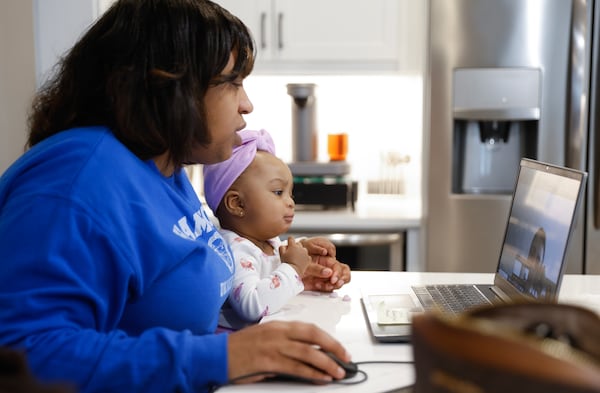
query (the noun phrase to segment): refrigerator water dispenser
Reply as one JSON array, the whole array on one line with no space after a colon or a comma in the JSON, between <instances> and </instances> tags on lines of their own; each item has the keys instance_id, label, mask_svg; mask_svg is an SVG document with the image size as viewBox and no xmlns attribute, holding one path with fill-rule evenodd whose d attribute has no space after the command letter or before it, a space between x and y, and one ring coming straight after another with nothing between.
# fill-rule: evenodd
<instances>
[{"instance_id":1,"label":"refrigerator water dispenser","mask_svg":"<svg viewBox=\"0 0 600 393\"><path fill-rule=\"evenodd\" d=\"M453 146L452 193L465 194L511 194L513 189L521 157L536 158L537 128L540 111L539 97L540 73L538 69L524 68L461 68L454 71L453 119L454 125Z\"/></svg>"}]
</instances>

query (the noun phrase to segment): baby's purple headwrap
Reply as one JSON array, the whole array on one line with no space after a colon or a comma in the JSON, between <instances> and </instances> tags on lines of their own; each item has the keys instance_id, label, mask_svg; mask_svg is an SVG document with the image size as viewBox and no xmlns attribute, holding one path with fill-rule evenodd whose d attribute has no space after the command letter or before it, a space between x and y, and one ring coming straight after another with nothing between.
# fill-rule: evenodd
<instances>
[{"instance_id":1,"label":"baby's purple headwrap","mask_svg":"<svg viewBox=\"0 0 600 393\"><path fill-rule=\"evenodd\" d=\"M218 163L203 166L204 186L204 192L207 203L213 212L216 212L221 200L227 191L234 182L250 164L256 155L257 150L266 151L275 155L275 147L272 139L268 132L264 130L257 131L251 130L243 130L238 133L242 140L242 145L235 147L231 156L228 160Z\"/></svg>"}]
</instances>

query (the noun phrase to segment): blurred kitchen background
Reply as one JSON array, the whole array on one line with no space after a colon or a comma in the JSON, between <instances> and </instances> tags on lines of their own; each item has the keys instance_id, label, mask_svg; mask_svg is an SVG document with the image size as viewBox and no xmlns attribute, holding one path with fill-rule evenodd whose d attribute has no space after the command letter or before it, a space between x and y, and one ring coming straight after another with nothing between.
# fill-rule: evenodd
<instances>
[{"instance_id":1,"label":"blurred kitchen background","mask_svg":"<svg viewBox=\"0 0 600 393\"><path fill-rule=\"evenodd\" d=\"M387 193L420 198L421 184L422 119L425 13L426 1L390 0L376 0L372 2L337 0L300 2L281 0L272 1L224 0L218 1L244 20L253 30L259 51L255 71L244 84L256 110L247 117L248 128L264 128L273 134L280 157L289 162L292 158L292 98L287 94L286 85L292 83L315 83L317 142L317 161L327 161L327 135L331 133L348 133L347 161L350 165L352 178L356 179L361 197L367 192L369 180L372 193ZM32 0L23 2L10 0L0 5L7 12L0 12L5 33L1 38L6 60L16 54L23 58L19 61L15 58L12 70L7 69L12 63L3 62L6 78L1 78L6 96L1 99L11 106L19 105L18 111L6 110L6 129L24 130L23 114L32 89L41 85L62 53L66 51L84 29L111 4L113 0ZM271 55L270 40L264 35L274 33L266 18L276 19L274 15L285 18L286 38L272 38L292 47L292 54L278 50L281 54ZM318 46L307 39L307 29L322 43L332 31L343 31L331 37L330 47L345 47L343 52L330 54L328 46L320 50L326 52L305 53L292 46L295 39L305 46ZM13 149L15 144L25 140L20 132L4 145L0 169L6 168L23 149ZM24 92L18 101L7 89L12 85ZM335 19L340 9L348 13L343 23ZM324 16L315 19L314 10L321 8ZM31 79L31 66L35 66L35 80ZM22 37L24 42L16 41L13 37ZM267 40L269 48L263 48Z\"/></svg>"},{"instance_id":2,"label":"blurred kitchen background","mask_svg":"<svg viewBox=\"0 0 600 393\"><path fill-rule=\"evenodd\" d=\"M346 183L353 194L345 193L333 202L327 192L341 185L330 184L331 176L306 176L305 179L323 179L324 192L308 192L321 198L296 215L293 230L295 234L324 235L334 238L341 254L355 268L406 269L408 256L418 267L422 216L423 91L426 47L425 42L427 0L401 0L217 0L247 23L257 42L258 56L254 72L245 82L245 87L254 105L255 111L246 117L249 128L268 130L274 137L279 156L288 163L294 161L293 126L293 99L286 88L290 84L314 84L315 163L328 170L327 134L346 133L349 139L344 172L333 174L334 183ZM26 137L26 113L33 91L45 81L59 58L96 17L110 6L113 0L5 0L0 5L0 43L3 53L0 69L1 172L22 153ZM190 171L196 189L201 193L201 177L197 167Z\"/></svg>"},{"instance_id":3,"label":"blurred kitchen background","mask_svg":"<svg viewBox=\"0 0 600 393\"><path fill-rule=\"evenodd\" d=\"M287 94L286 85L290 83L316 83L316 114L318 131L317 156L318 161L328 161L327 144L327 135L333 133L348 133L348 147L347 160L351 168L351 176L359 182L359 200L366 195L368 181L390 182L389 191L402 196L419 197L422 141L422 76L409 74L405 75L392 75L296 76L250 76L244 84L255 108L254 112L246 117L249 128L263 128L272 133L280 157L286 161L292 161L292 98ZM391 183L401 183L400 187L392 188Z\"/></svg>"},{"instance_id":4,"label":"blurred kitchen background","mask_svg":"<svg viewBox=\"0 0 600 393\"><path fill-rule=\"evenodd\" d=\"M291 231L295 235L324 235L336 243L342 259L356 269L492 272L496 266L518 161L523 156L586 170L596 174L595 139L596 78L598 25L593 0L216 0L246 23L256 39L258 55L254 73L245 80L245 88L256 109L246 117L248 128L267 130L273 135L279 156L292 166L299 187L319 187L314 199L299 207ZM73 44L81 32L111 4L113 0L4 0L0 5L0 172L22 153L26 135L26 113L33 91L46 79L60 55ZM599 272L600 265L593 260L600 219L594 219L596 195L595 176L590 176L585 208L581 212L567 272ZM297 153L298 103L288 92L288 85L315 85L311 103L315 137L309 171L298 170ZM329 134L348 134L346 161L330 163L327 147ZM201 177L197 167L190 170L192 181L201 194Z\"/></svg>"}]
</instances>

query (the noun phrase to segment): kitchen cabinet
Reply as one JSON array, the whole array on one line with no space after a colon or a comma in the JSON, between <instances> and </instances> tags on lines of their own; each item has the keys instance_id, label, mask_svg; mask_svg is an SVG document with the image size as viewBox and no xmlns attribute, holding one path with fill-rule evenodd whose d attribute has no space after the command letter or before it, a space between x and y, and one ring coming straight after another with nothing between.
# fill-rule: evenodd
<instances>
[{"instance_id":1,"label":"kitchen cabinet","mask_svg":"<svg viewBox=\"0 0 600 393\"><path fill-rule=\"evenodd\" d=\"M216 0L245 22L253 34L257 45L257 61L255 71L259 73L342 71L372 70L383 71L419 70L421 54L412 55L413 50L421 51L425 28L425 2L412 0Z\"/></svg>"}]
</instances>

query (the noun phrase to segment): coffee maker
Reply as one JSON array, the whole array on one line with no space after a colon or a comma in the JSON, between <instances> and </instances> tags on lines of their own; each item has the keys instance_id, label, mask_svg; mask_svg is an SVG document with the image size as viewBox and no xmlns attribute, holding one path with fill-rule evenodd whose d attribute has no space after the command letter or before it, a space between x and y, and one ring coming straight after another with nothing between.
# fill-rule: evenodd
<instances>
[{"instance_id":1,"label":"coffee maker","mask_svg":"<svg viewBox=\"0 0 600 393\"><path fill-rule=\"evenodd\" d=\"M350 165L346 160L340 160L324 162L318 160L318 134L316 124L316 107L315 84L304 83L302 84L287 84L287 91L292 99L292 161L288 165L294 178L294 198L297 208L301 209L320 208L349 208L354 209L357 196L357 182L350 179Z\"/></svg>"}]
</instances>

